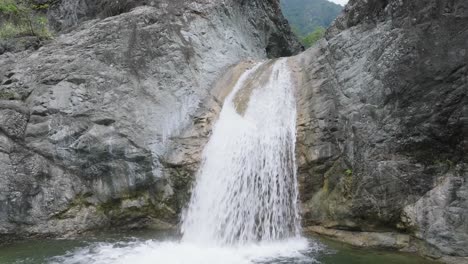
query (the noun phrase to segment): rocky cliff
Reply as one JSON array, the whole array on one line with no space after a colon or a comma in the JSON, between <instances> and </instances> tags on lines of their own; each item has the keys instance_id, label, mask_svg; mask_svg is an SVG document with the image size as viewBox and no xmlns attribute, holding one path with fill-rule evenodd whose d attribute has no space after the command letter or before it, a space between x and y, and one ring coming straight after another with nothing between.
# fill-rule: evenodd
<instances>
[{"instance_id":1,"label":"rocky cliff","mask_svg":"<svg viewBox=\"0 0 468 264\"><path fill-rule=\"evenodd\" d=\"M300 117L298 130L299 136L298 150L304 225L312 230L325 233L335 230L377 232L395 232L409 235L407 243L395 243L392 247L417 250L428 256L438 258L444 255L468 257L468 65L468 2L460 0L424 0L414 1L388 0L351 0L344 12L327 32L326 39L294 59L298 72ZM467 260L457 259L455 264ZM327 231L316 226L327 227Z\"/></svg>"},{"instance_id":2,"label":"rocky cliff","mask_svg":"<svg viewBox=\"0 0 468 264\"><path fill-rule=\"evenodd\" d=\"M0 57L0 242L20 237L68 235L98 228L121 227L144 227L169 228L178 222L178 216L187 199L192 175L198 161L197 154L202 148L208 132L210 119L222 100L213 93L214 81L231 66L242 60L293 55L300 49L280 11L278 1L214 1L208 0L186 1L72 1L57 1L49 10L49 20L59 33L55 39L37 50L30 50L14 53L4 52Z\"/></svg>"},{"instance_id":3,"label":"rocky cliff","mask_svg":"<svg viewBox=\"0 0 468 264\"><path fill-rule=\"evenodd\" d=\"M145 227L168 228L177 223L179 213L189 197L189 189L214 119L226 94L249 64L245 63L230 68L239 61L291 55L300 49L282 17L276 0L226 1L120 1L120 6L111 1L63 0L49 10L50 21L61 34L40 49L0 55L0 107L0 241L10 238L38 235L62 235L109 227ZM296 78L299 110L297 154L304 228L338 237L356 244L387 247L419 252L427 256L457 263L466 263L468 255L468 65L468 3L463 0L351 0L343 13L316 46L289 60Z\"/></svg>"}]
</instances>

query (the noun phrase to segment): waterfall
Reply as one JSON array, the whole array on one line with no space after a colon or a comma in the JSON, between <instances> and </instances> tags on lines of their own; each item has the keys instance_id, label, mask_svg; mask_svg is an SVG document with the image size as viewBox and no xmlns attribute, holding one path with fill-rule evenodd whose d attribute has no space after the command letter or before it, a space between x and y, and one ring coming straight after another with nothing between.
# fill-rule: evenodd
<instances>
[{"instance_id":1,"label":"waterfall","mask_svg":"<svg viewBox=\"0 0 468 264\"><path fill-rule=\"evenodd\" d=\"M299 232L299 217L297 205L298 192L297 187L295 157L296 125L296 107L291 77L286 58L259 64L244 73L226 99L217 122L214 127L212 135L203 153L203 161L197 177L191 200L184 218L182 228L184 242L223 245L243 244L260 241L273 241L297 236Z\"/></svg>"},{"instance_id":2,"label":"waterfall","mask_svg":"<svg viewBox=\"0 0 468 264\"><path fill-rule=\"evenodd\" d=\"M318 263L312 256L321 249L317 244L299 236L299 216L297 202L298 196L295 159L296 123L296 108L292 82L287 59L258 63L242 74L231 92L226 98L211 137L203 153L203 160L197 176L191 199L185 214L182 227L183 235L181 241L162 240L141 240L113 243L96 243L50 260L54 264L75 264L80 263L119 264L135 263L144 264L160 263L165 264L245 264L266 263L270 264L291 263Z\"/></svg>"}]
</instances>

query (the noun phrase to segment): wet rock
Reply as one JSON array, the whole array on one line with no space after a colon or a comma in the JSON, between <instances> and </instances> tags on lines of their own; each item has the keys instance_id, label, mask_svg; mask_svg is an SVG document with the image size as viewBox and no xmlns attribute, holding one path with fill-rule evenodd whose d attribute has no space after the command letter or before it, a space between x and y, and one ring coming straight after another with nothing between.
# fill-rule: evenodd
<instances>
[{"instance_id":1,"label":"wet rock","mask_svg":"<svg viewBox=\"0 0 468 264\"><path fill-rule=\"evenodd\" d=\"M0 101L0 130L8 136L15 139L23 139L29 117L29 113L27 108L23 105L14 101Z\"/></svg>"},{"instance_id":2,"label":"wet rock","mask_svg":"<svg viewBox=\"0 0 468 264\"><path fill-rule=\"evenodd\" d=\"M104 1L75 1L63 0L54 2L48 15L58 32L55 39L38 49L0 55L0 94L17 101L0 101L0 240L30 236L69 235L99 228L121 228L172 227L178 223L180 214L190 194L189 190L200 159L200 153L211 130L211 125L220 108L220 96L215 95L214 83L218 78L239 61L295 54L301 49L280 13L278 1Z\"/></svg>"},{"instance_id":3,"label":"wet rock","mask_svg":"<svg viewBox=\"0 0 468 264\"><path fill-rule=\"evenodd\" d=\"M449 255L467 258L468 233L466 213L468 209L466 187L467 178L466 129L468 73L467 58L468 22L467 3L463 1L384 1L378 0L368 1L354 0L349 3L342 14L328 31L325 39L293 60L299 80L298 160L301 194L304 210L304 225L309 226L319 225L340 230L383 232L389 231L406 233L427 243L429 251L419 250L423 254L440 257Z\"/></svg>"},{"instance_id":4,"label":"wet rock","mask_svg":"<svg viewBox=\"0 0 468 264\"><path fill-rule=\"evenodd\" d=\"M402 219L406 226L414 230L416 237L428 241L432 244L437 246L445 255L467 255L465 241L468 241L468 234L466 226L466 220L468 215L466 199L468 188L467 181L462 177L448 176L437 187L433 189L421 198L414 204L409 205L405 207Z\"/></svg>"},{"instance_id":5,"label":"wet rock","mask_svg":"<svg viewBox=\"0 0 468 264\"><path fill-rule=\"evenodd\" d=\"M305 231L322 235L333 238L338 240L343 241L354 246L361 247L382 249L403 250L410 246L410 236L408 235L388 232L384 233L360 232L354 232L341 230L331 229L327 229L323 227L319 226L311 226L307 228L306 227Z\"/></svg>"}]
</instances>

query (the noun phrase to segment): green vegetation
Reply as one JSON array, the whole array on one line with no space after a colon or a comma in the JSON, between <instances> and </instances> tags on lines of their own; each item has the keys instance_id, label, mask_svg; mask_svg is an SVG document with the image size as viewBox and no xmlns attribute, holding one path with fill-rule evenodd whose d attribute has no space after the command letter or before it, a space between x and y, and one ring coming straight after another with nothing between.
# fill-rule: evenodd
<instances>
[{"instance_id":1,"label":"green vegetation","mask_svg":"<svg viewBox=\"0 0 468 264\"><path fill-rule=\"evenodd\" d=\"M346 169L344 172L345 176L343 179L342 184L343 182L342 189L343 196L347 198L347 199L351 199L352 195L353 185L353 170L351 169Z\"/></svg>"},{"instance_id":2,"label":"green vegetation","mask_svg":"<svg viewBox=\"0 0 468 264\"><path fill-rule=\"evenodd\" d=\"M43 12L49 8L49 4L35 4L35 2L31 0L0 0L0 20L1 24L0 29L0 39L8 39L27 36L34 36L43 39L50 39L52 36L48 28L48 20Z\"/></svg>"},{"instance_id":3,"label":"green vegetation","mask_svg":"<svg viewBox=\"0 0 468 264\"><path fill-rule=\"evenodd\" d=\"M352 176L353 172L351 169L349 169L345 170L346 177L347 176Z\"/></svg>"},{"instance_id":4,"label":"green vegetation","mask_svg":"<svg viewBox=\"0 0 468 264\"><path fill-rule=\"evenodd\" d=\"M310 47L316 43L316 42L324 37L326 29L322 27L317 27L313 32L309 34L305 37L301 39L302 44L306 47Z\"/></svg>"},{"instance_id":5,"label":"green vegetation","mask_svg":"<svg viewBox=\"0 0 468 264\"><path fill-rule=\"evenodd\" d=\"M298 37L307 49L324 36L325 28L328 28L334 20L340 13L342 11L343 7L326 0L281 0L281 6L283 13L288 20L291 26L293 31Z\"/></svg>"},{"instance_id":6,"label":"green vegetation","mask_svg":"<svg viewBox=\"0 0 468 264\"><path fill-rule=\"evenodd\" d=\"M455 167L455 162L451 161L453 160L446 159L444 160L436 160L434 161L434 165L443 166L445 166L450 170Z\"/></svg>"},{"instance_id":7,"label":"green vegetation","mask_svg":"<svg viewBox=\"0 0 468 264\"><path fill-rule=\"evenodd\" d=\"M10 100L15 99L15 94L11 92L5 91L0 91L0 100Z\"/></svg>"},{"instance_id":8,"label":"green vegetation","mask_svg":"<svg viewBox=\"0 0 468 264\"><path fill-rule=\"evenodd\" d=\"M54 218L59 219L65 219L74 217L76 213L82 209L93 205L86 199L90 197L90 195L88 194L80 194L69 204L68 208L67 208L60 212L55 215L54 214Z\"/></svg>"}]
</instances>

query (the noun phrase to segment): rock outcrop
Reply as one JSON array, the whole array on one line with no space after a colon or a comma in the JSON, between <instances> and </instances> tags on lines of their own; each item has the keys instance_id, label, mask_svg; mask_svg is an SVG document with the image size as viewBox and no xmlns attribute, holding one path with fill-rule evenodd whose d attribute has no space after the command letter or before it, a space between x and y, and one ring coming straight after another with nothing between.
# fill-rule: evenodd
<instances>
[{"instance_id":1,"label":"rock outcrop","mask_svg":"<svg viewBox=\"0 0 468 264\"><path fill-rule=\"evenodd\" d=\"M144 227L169 228L177 223L180 212L190 195L190 186L200 161L200 155L225 95L248 63L230 67L242 60L294 55L300 48L281 15L277 0L175 1L113 1L63 0L51 7L48 15L55 28L63 33L50 43L38 49L0 55L0 126L0 242L13 238L38 235L66 235L98 228L119 227ZM299 119L297 155L304 226L310 230L350 240L358 234L354 244L386 247L415 251L430 257L462 263L468 259L468 5L465 0L351 0L344 12L327 32L326 37L312 48L289 60L297 78Z\"/></svg>"},{"instance_id":2,"label":"rock outcrop","mask_svg":"<svg viewBox=\"0 0 468 264\"><path fill-rule=\"evenodd\" d=\"M414 1L388 0L351 0L344 12L328 31L325 39L294 59L299 71L299 119L298 158L305 226L317 226L350 231L383 232L391 231L409 234L423 254L437 258L444 255L468 257L468 6L468 2L460 0L424 0Z\"/></svg>"},{"instance_id":3,"label":"rock outcrop","mask_svg":"<svg viewBox=\"0 0 468 264\"><path fill-rule=\"evenodd\" d=\"M74 1L62 0L50 9L49 16L56 28L63 31L52 42L38 49L0 55L0 241L30 236L51 236L73 234L98 228L121 227L144 227L169 228L178 222L179 213L189 195L191 177L196 169L199 155L210 129L209 122L215 115L221 101L212 91L216 79L233 65L242 60L292 55L300 50L300 46L293 37L276 0L266 1L119 1L119 6L108 5L110 1Z\"/></svg>"}]
</instances>

